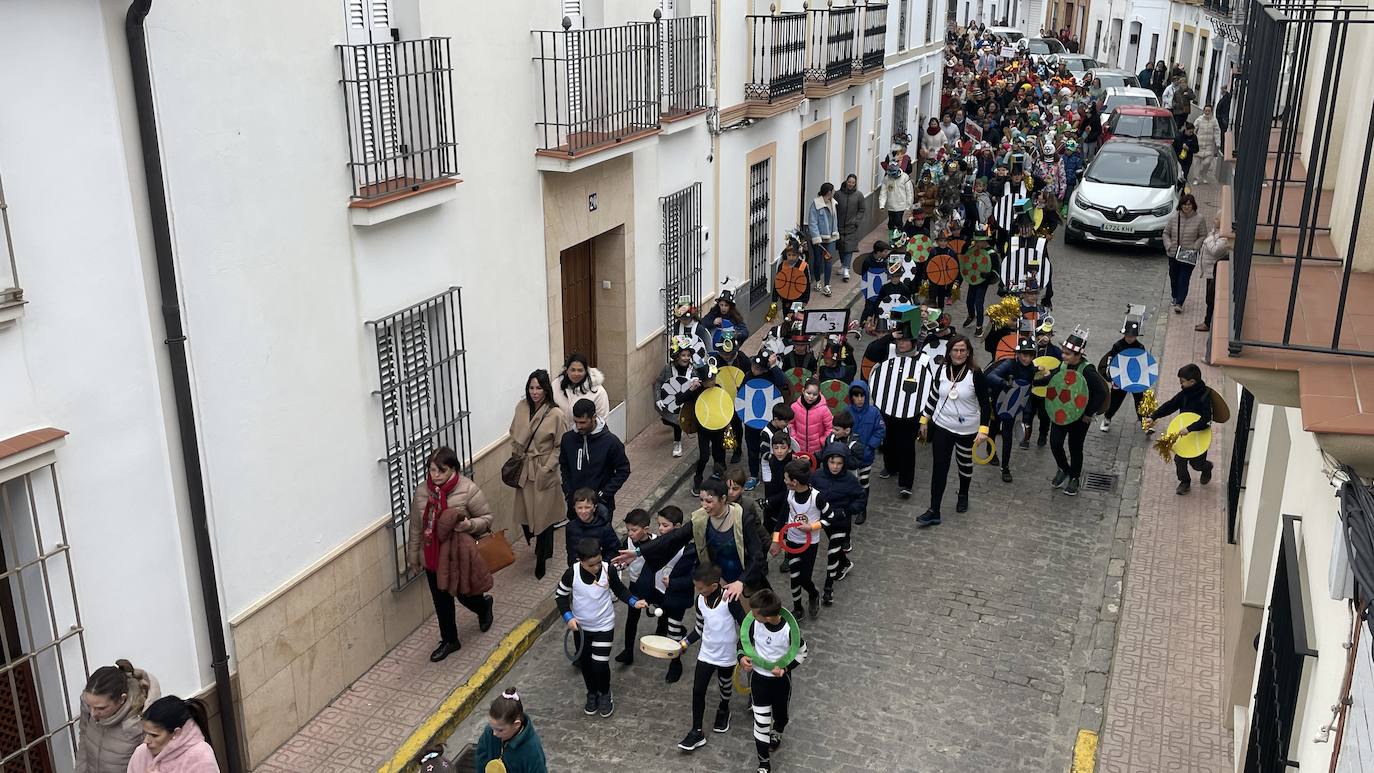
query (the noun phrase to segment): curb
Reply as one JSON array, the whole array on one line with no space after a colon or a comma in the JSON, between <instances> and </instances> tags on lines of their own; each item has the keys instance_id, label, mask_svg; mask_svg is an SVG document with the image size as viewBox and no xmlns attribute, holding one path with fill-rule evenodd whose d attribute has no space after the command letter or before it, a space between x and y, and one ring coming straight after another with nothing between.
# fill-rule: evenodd
<instances>
[{"instance_id":1,"label":"curb","mask_svg":"<svg viewBox=\"0 0 1374 773\"><path fill-rule=\"evenodd\" d=\"M431 744L449 737L470 714L491 687L507 674L541 634L556 615L556 608L551 599L542 602L534 616L529 617L505 636L485 662L462 684L455 688L433 713L398 747L391 759L378 768L378 773L413 773L419 769L415 761L421 751Z\"/></svg>"},{"instance_id":2,"label":"curb","mask_svg":"<svg viewBox=\"0 0 1374 773\"><path fill-rule=\"evenodd\" d=\"M1087 730L1080 730L1076 739L1070 773L1092 773L1095 767L1098 738L1097 733Z\"/></svg>"}]
</instances>

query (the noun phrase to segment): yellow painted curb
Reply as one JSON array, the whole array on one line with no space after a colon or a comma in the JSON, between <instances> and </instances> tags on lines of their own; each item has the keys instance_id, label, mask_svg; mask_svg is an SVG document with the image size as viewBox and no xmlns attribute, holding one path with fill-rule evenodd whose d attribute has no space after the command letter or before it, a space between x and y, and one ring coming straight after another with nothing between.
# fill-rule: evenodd
<instances>
[{"instance_id":1,"label":"yellow painted curb","mask_svg":"<svg viewBox=\"0 0 1374 773\"><path fill-rule=\"evenodd\" d=\"M432 743L453 733L459 724L469 716L478 701L496 681L504 676L540 635L549 618L547 617L526 619L502 639L487 659L466 682L455 688L433 713L403 742L389 761L379 767L378 773L401 773L418 769L414 762L420 752Z\"/></svg>"},{"instance_id":2,"label":"yellow painted curb","mask_svg":"<svg viewBox=\"0 0 1374 773\"><path fill-rule=\"evenodd\" d=\"M1093 773L1095 767L1098 742L1098 734L1094 731L1079 729L1074 748L1073 760L1070 773Z\"/></svg>"}]
</instances>

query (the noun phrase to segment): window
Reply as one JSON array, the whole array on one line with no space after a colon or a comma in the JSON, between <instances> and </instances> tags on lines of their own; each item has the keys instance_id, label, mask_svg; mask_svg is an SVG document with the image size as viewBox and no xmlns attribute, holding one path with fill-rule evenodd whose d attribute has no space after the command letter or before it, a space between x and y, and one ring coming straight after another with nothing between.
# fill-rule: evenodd
<instances>
[{"instance_id":1,"label":"window","mask_svg":"<svg viewBox=\"0 0 1374 773\"><path fill-rule=\"evenodd\" d=\"M928 44L934 41L934 22L936 14L936 7L935 0L927 0L927 4L925 24L925 31L924 42Z\"/></svg>"},{"instance_id":2,"label":"window","mask_svg":"<svg viewBox=\"0 0 1374 773\"><path fill-rule=\"evenodd\" d=\"M689 296L693 304L699 306L702 300L702 183L698 182L660 199L663 229L663 242L661 246L664 262L665 285L665 336L669 334L673 326L672 308L679 297Z\"/></svg>"},{"instance_id":3,"label":"window","mask_svg":"<svg viewBox=\"0 0 1374 773\"><path fill-rule=\"evenodd\" d=\"M908 10L909 0L900 0L897 38L897 50L900 51L907 49Z\"/></svg>"},{"instance_id":4,"label":"window","mask_svg":"<svg viewBox=\"0 0 1374 773\"><path fill-rule=\"evenodd\" d=\"M752 165L749 171L749 214L748 241L750 280L750 307L757 305L769 296L770 234L770 169L771 159L766 158Z\"/></svg>"},{"instance_id":5,"label":"window","mask_svg":"<svg viewBox=\"0 0 1374 773\"><path fill-rule=\"evenodd\" d=\"M460 289L452 288L412 306L366 324L373 329L378 357L379 391L386 447L382 461L386 465L396 553L397 589L402 588L418 576L407 567L405 550L409 529L409 506L412 493L425 474L429 454L441 445L454 449L465 464L471 464L472 445L467 398L467 379Z\"/></svg>"},{"instance_id":6,"label":"window","mask_svg":"<svg viewBox=\"0 0 1374 773\"><path fill-rule=\"evenodd\" d=\"M1103 25L1103 21L1099 19L1096 23L1093 50L1093 56L1095 59L1099 57L1100 53L1100 47Z\"/></svg>"},{"instance_id":7,"label":"window","mask_svg":"<svg viewBox=\"0 0 1374 773\"><path fill-rule=\"evenodd\" d=\"M72 769L77 742L74 726L79 716L79 705L73 700L88 673L84 639L55 464L50 464L0 483L0 645L0 753L3 757L3 770L42 773Z\"/></svg>"},{"instance_id":8,"label":"window","mask_svg":"<svg viewBox=\"0 0 1374 773\"><path fill-rule=\"evenodd\" d=\"M893 102L893 111L892 118L894 135L907 133L909 109L909 92L904 92L894 95Z\"/></svg>"},{"instance_id":9,"label":"window","mask_svg":"<svg viewBox=\"0 0 1374 773\"><path fill-rule=\"evenodd\" d=\"M1158 60L1156 58L1158 52L1159 36L1158 34L1151 34L1150 55L1150 62L1153 63Z\"/></svg>"},{"instance_id":10,"label":"window","mask_svg":"<svg viewBox=\"0 0 1374 773\"><path fill-rule=\"evenodd\" d=\"M370 199L409 189L458 174L450 46L448 38L397 41L387 0L348 0L348 45L338 46L350 144L350 167L354 180L354 199Z\"/></svg>"},{"instance_id":11,"label":"window","mask_svg":"<svg viewBox=\"0 0 1374 773\"><path fill-rule=\"evenodd\" d=\"M0 244L4 251L0 256L0 322L6 318L4 312L6 308L17 307L23 304L23 292L19 284L16 259L14 254L7 208L4 196L3 184L0 182L0 229L4 230L0 237L4 239Z\"/></svg>"}]
</instances>

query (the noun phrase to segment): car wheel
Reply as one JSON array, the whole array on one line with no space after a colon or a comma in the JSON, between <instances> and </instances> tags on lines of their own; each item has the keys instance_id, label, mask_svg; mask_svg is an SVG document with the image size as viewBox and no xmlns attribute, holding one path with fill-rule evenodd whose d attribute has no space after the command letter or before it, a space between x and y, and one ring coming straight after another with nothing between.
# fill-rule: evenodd
<instances>
[{"instance_id":1,"label":"car wheel","mask_svg":"<svg viewBox=\"0 0 1374 773\"><path fill-rule=\"evenodd\" d=\"M1070 226L1066 226L1065 231L1065 243L1068 245L1081 245L1084 241L1082 234L1080 232L1076 231Z\"/></svg>"}]
</instances>

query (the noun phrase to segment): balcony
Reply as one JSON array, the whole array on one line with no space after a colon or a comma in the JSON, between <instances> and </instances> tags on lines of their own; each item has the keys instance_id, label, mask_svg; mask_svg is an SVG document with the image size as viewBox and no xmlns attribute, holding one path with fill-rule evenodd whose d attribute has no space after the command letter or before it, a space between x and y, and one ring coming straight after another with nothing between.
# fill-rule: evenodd
<instances>
[{"instance_id":1,"label":"balcony","mask_svg":"<svg viewBox=\"0 0 1374 773\"><path fill-rule=\"evenodd\" d=\"M1353 86L1367 53L1345 45L1349 33L1372 19L1369 8L1335 4L1320 19L1306 13L1289 14L1288 7L1251 0L1234 130L1238 156L1229 197L1223 193L1223 223L1231 223L1235 234L1232 259L1217 266L1217 309L1211 344L1216 361L1265 403L1301 407L1304 425L1332 455L1359 468L1374 462L1374 320L1374 264L1367 247L1370 225L1363 206L1369 192L1368 162L1374 150L1374 133L1366 131L1374 105ZM1312 40L1330 37L1330 48L1313 55Z\"/></svg>"},{"instance_id":2,"label":"balcony","mask_svg":"<svg viewBox=\"0 0 1374 773\"><path fill-rule=\"evenodd\" d=\"M702 112L706 109L708 39L707 38L707 16L694 16L658 20L661 68L662 100L660 111L664 122L671 122Z\"/></svg>"},{"instance_id":3,"label":"balcony","mask_svg":"<svg viewBox=\"0 0 1374 773\"><path fill-rule=\"evenodd\" d=\"M746 101L762 102L771 105L787 102L787 107L802 95L806 61L807 15L804 11L769 15L750 15L746 17L750 44L750 69L744 92Z\"/></svg>"},{"instance_id":4,"label":"balcony","mask_svg":"<svg viewBox=\"0 0 1374 773\"><path fill-rule=\"evenodd\" d=\"M855 71L856 57L858 7L806 11L809 30L807 54L807 67L804 74L805 92L807 96L823 97L837 93L848 86Z\"/></svg>"},{"instance_id":5,"label":"balcony","mask_svg":"<svg viewBox=\"0 0 1374 773\"><path fill-rule=\"evenodd\" d=\"M662 83L664 76L659 67L659 25L654 22L637 22L621 26L590 29L573 29L571 18L564 18L562 31L534 31L541 102L539 110L537 154L570 159L659 132L660 126ZM679 98L692 101L692 89L685 84Z\"/></svg>"},{"instance_id":6,"label":"balcony","mask_svg":"<svg viewBox=\"0 0 1374 773\"><path fill-rule=\"evenodd\" d=\"M0 256L0 328L12 323L21 315L25 302L23 292L19 284L17 265L10 230L7 205L4 196L3 184L0 182L0 229L3 229L3 242L4 254Z\"/></svg>"},{"instance_id":7,"label":"balcony","mask_svg":"<svg viewBox=\"0 0 1374 773\"><path fill-rule=\"evenodd\" d=\"M856 67L860 73L866 74L882 71L885 55L887 4L872 4L864 6L861 55Z\"/></svg>"},{"instance_id":8,"label":"balcony","mask_svg":"<svg viewBox=\"0 0 1374 773\"><path fill-rule=\"evenodd\" d=\"M454 185L458 171L450 42L449 38L430 38L415 40L338 46L350 150L349 167L353 182L352 207L367 209L407 196Z\"/></svg>"}]
</instances>

